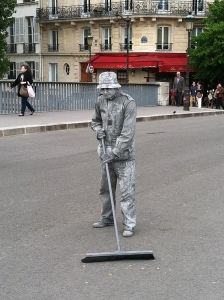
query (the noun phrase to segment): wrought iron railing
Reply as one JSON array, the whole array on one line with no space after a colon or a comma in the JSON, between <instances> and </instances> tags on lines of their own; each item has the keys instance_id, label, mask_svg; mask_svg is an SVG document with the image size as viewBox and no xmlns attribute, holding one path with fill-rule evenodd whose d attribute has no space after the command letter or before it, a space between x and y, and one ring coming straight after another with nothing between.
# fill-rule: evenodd
<instances>
[{"instance_id":1,"label":"wrought iron railing","mask_svg":"<svg viewBox=\"0 0 224 300\"><path fill-rule=\"evenodd\" d=\"M64 19L69 20L79 18L86 18L111 17L115 17L116 13L122 14L137 15L169 15L184 16L193 11L195 15L199 15L206 16L208 12L208 8L206 0L200 2L198 1L193 2L192 0L188 1L182 1L170 0L166 1L160 0L162 1L155 0L151 1L145 0L135 0L131 1L127 1L115 2L108 4L102 4L102 3L86 5L77 5L67 6L53 7L37 8L36 13L36 17L38 22L59 19ZM193 7L193 3L197 3L197 5Z\"/></svg>"},{"instance_id":2,"label":"wrought iron railing","mask_svg":"<svg viewBox=\"0 0 224 300\"><path fill-rule=\"evenodd\" d=\"M80 52L89 51L89 46L85 44L79 44L79 50Z\"/></svg>"},{"instance_id":3,"label":"wrought iron railing","mask_svg":"<svg viewBox=\"0 0 224 300\"><path fill-rule=\"evenodd\" d=\"M35 44L33 43L26 43L28 44L23 44L23 53L35 53Z\"/></svg>"},{"instance_id":4,"label":"wrought iron railing","mask_svg":"<svg viewBox=\"0 0 224 300\"><path fill-rule=\"evenodd\" d=\"M112 51L112 44L100 44L100 50L103 51Z\"/></svg>"},{"instance_id":5,"label":"wrought iron railing","mask_svg":"<svg viewBox=\"0 0 224 300\"><path fill-rule=\"evenodd\" d=\"M58 52L59 50L59 44L48 44L48 52Z\"/></svg>"},{"instance_id":6,"label":"wrought iron railing","mask_svg":"<svg viewBox=\"0 0 224 300\"><path fill-rule=\"evenodd\" d=\"M17 44L8 44L7 47L7 53L16 53L17 51Z\"/></svg>"},{"instance_id":7,"label":"wrought iron railing","mask_svg":"<svg viewBox=\"0 0 224 300\"><path fill-rule=\"evenodd\" d=\"M127 43L121 43L119 44L120 46L120 51L127 51ZM132 46L133 44L131 41L129 45L129 50L132 50Z\"/></svg>"},{"instance_id":8,"label":"wrought iron railing","mask_svg":"<svg viewBox=\"0 0 224 300\"><path fill-rule=\"evenodd\" d=\"M156 50L172 50L172 44L174 43L156 43Z\"/></svg>"}]
</instances>

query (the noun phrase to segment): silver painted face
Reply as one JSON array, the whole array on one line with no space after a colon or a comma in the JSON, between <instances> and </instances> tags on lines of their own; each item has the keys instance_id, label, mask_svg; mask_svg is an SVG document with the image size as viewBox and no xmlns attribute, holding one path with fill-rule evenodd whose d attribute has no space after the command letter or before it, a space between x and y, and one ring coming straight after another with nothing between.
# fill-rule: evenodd
<instances>
[{"instance_id":1,"label":"silver painted face","mask_svg":"<svg viewBox=\"0 0 224 300\"><path fill-rule=\"evenodd\" d=\"M111 99L115 94L117 90L118 89L112 88L103 88L102 87L101 92L104 96L106 99Z\"/></svg>"}]
</instances>

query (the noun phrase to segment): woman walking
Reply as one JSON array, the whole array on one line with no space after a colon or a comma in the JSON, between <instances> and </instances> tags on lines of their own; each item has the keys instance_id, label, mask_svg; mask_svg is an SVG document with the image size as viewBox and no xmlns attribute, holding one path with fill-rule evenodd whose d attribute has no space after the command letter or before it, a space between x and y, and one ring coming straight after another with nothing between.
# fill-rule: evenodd
<instances>
[{"instance_id":1,"label":"woman walking","mask_svg":"<svg viewBox=\"0 0 224 300\"><path fill-rule=\"evenodd\" d=\"M35 111L31 104L28 101L28 97L30 96L24 96L20 94L20 90L22 86L27 87L28 84L32 84L33 82L32 76L30 68L28 64L24 64L22 65L21 66L21 73L19 74L17 78L11 85L8 89L10 92L15 86L19 85L18 92L18 96L21 97L21 114L20 112L19 116L24 116L25 110L27 106L30 111L30 115L34 115L33 114Z\"/></svg>"}]
</instances>

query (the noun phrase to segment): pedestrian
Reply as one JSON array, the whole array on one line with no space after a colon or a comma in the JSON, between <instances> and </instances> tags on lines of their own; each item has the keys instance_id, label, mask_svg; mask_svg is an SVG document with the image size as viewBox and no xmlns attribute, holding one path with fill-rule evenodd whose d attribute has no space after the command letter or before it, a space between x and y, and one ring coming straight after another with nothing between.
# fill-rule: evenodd
<instances>
[{"instance_id":1,"label":"pedestrian","mask_svg":"<svg viewBox=\"0 0 224 300\"><path fill-rule=\"evenodd\" d=\"M190 88L190 107L195 106L196 104L196 84L194 80L192 83L192 86Z\"/></svg>"},{"instance_id":2,"label":"pedestrian","mask_svg":"<svg viewBox=\"0 0 224 300\"><path fill-rule=\"evenodd\" d=\"M210 105L212 106L212 101L213 97L212 90L210 90L208 95L207 98L207 106L211 106Z\"/></svg>"},{"instance_id":3,"label":"pedestrian","mask_svg":"<svg viewBox=\"0 0 224 300\"><path fill-rule=\"evenodd\" d=\"M223 103L222 103L224 92L224 90L220 82L217 86L216 95L216 109L220 109L221 105L222 107L223 109Z\"/></svg>"},{"instance_id":4,"label":"pedestrian","mask_svg":"<svg viewBox=\"0 0 224 300\"><path fill-rule=\"evenodd\" d=\"M21 113L18 115L23 117L27 106L30 111L30 115L34 115L33 114L35 111L31 104L28 101L28 97L30 96L24 96L20 94L21 85L27 88L27 85L30 84L30 86L33 82L32 75L30 68L31 67L27 64L22 64L21 67L21 72L16 79L11 85L8 89L8 91L11 91L15 86L19 85L18 90L18 96L21 97Z\"/></svg>"},{"instance_id":5,"label":"pedestrian","mask_svg":"<svg viewBox=\"0 0 224 300\"><path fill-rule=\"evenodd\" d=\"M170 102L172 106L176 104L174 94L174 92L172 88L170 91Z\"/></svg>"},{"instance_id":6,"label":"pedestrian","mask_svg":"<svg viewBox=\"0 0 224 300\"><path fill-rule=\"evenodd\" d=\"M91 127L96 133L97 138L99 141L98 152L101 162L101 166L102 172L101 176L100 193L99 193L102 205L101 214L99 221L93 224L93 228L102 228L106 226L114 225L113 215L108 186L105 163L108 163L109 170L114 201L116 204L115 195L117 182L119 179L121 198L120 204L122 213L123 229L123 237L132 237L136 223L135 194L135 153L134 140L136 120L136 105L134 99L120 90L120 85L117 81L117 75L113 72L102 72L99 77L99 84L97 87L100 91L100 95L97 99ZM105 142L106 154L103 154L101 141L103 138Z\"/></svg>"},{"instance_id":7,"label":"pedestrian","mask_svg":"<svg viewBox=\"0 0 224 300\"><path fill-rule=\"evenodd\" d=\"M202 93L202 87L200 82L197 82L196 91L196 104L198 108L201 108L203 94Z\"/></svg>"},{"instance_id":8,"label":"pedestrian","mask_svg":"<svg viewBox=\"0 0 224 300\"><path fill-rule=\"evenodd\" d=\"M176 74L176 77L174 78L173 87L176 103L177 106L180 106L181 104L184 92L185 85L185 81L183 77L179 75L181 74L180 73L179 70Z\"/></svg>"}]
</instances>

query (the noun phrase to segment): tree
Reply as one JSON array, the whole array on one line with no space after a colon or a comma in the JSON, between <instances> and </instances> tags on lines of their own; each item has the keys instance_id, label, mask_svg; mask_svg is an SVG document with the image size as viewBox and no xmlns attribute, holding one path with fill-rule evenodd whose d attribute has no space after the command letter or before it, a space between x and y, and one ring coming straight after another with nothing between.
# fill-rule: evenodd
<instances>
[{"instance_id":1,"label":"tree","mask_svg":"<svg viewBox=\"0 0 224 300\"><path fill-rule=\"evenodd\" d=\"M198 37L192 36L191 43L192 47L190 51L190 64L197 72L195 78L199 80L206 80L212 83L222 81L224 80L224 0L214 0L215 3L209 4L209 13L208 17L200 22L205 25L205 27L202 33Z\"/></svg>"},{"instance_id":2,"label":"tree","mask_svg":"<svg viewBox=\"0 0 224 300\"><path fill-rule=\"evenodd\" d=\"M16 0L3 0L5 1L1 1L0 18L0 78L2 78L4 74L8 72L8 67L9 69L10 62L6 54L7 47L6 38L8 35L7 28L11 25L13 24L14 20L12 17L12 15L14 12L16 4Z\"/></svg>"}]
</instances>

